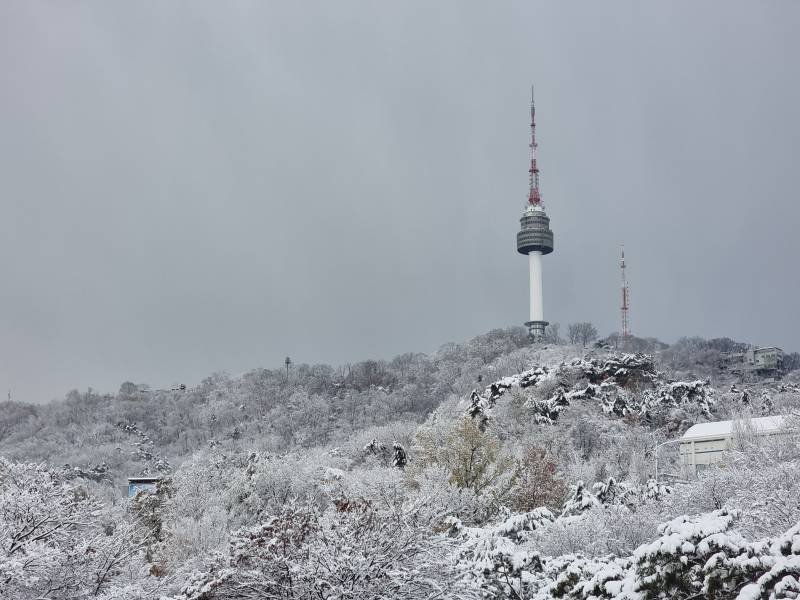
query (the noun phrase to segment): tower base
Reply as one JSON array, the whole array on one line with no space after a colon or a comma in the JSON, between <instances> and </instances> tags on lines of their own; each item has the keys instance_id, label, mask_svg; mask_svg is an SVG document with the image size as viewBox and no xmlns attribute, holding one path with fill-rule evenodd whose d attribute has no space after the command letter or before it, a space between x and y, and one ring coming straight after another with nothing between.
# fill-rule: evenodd
<instances>
[{"instance_id":1,"label":"tower base","mask_svg":"<svg viewBox=\"0 0 800 600\"><path fill-rule=\"evenodd\" d=\"M534 342L542 341L545 336L545 328L549 323L545 321L530 321L525 323L526 327L527 325L529 335Z\"/></svg>"}]
</instances>

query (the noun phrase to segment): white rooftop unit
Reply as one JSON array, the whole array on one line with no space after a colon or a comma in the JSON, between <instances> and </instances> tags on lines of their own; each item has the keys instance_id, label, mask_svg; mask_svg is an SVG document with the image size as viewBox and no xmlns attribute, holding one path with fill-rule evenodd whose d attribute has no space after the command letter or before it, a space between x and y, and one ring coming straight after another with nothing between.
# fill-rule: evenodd
<instances>
[{"instance_id":1,"label":"white rooftop unit","mask_svg":"<svg viewBox=\"0 0 800 600\"><path fill-rule=\"evenodd\" d=\"M760 436L779 434L785 429L785 420L783 416L769 416L756 418L713 422L697 424L689 428L680 439L680 461L685 474L691 476L697 475L710 464L721 461L724 452L730 448L735 434L740 433L749 433Z\"/></svg>"}]
</instances>

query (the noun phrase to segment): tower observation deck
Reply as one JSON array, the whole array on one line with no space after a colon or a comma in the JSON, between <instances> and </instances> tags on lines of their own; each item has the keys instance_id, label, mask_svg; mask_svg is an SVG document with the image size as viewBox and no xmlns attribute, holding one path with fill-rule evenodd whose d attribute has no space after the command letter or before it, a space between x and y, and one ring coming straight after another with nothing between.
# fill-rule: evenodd
<instances>
[{"instance_id":1,"label":"tower observation deck","mask_svg":"<svg viewBox=\"0 0 800 600\"><path fill-rule=\"evenodd\" d=\"M530 292L530 319L525 323L533 340L538 341L543 338L548 322L544 320L543 309L542 276L541 257L554 251L554 238L549 219L545 211L539 188L539 170L536 157L537 142L536 142L535 107L532 88L531 93L531 161L529 171L529 187L528 202L520 221L520 230L517 234L517 252L529 256Z\"/></svg>"},{"instance_id":2,"label":"tower observation deck","mask_svg":"<svg viewBox=\"0 0 800 600\"><path fill-rule=\"evenodd\" d=\"M554 248L554 239L552 230L550 228L550 218L546 215L543 205L529 205L525 210L520 220L520 230L517 234L517 249L520 254L528 254L533 251L538 251L543 255L552 253Z\"/></svg>"}]
</instances>

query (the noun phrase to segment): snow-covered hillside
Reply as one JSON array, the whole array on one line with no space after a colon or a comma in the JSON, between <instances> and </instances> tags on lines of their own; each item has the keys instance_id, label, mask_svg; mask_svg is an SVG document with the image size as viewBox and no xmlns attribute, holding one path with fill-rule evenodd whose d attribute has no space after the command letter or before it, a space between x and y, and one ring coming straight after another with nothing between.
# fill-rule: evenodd
<instances>
[{"instance_id":1,"label":"snow-covered hillside","mask_svg":"<svg viewBox=\"0 0 800 600\"><path fill-rule=\"evenodd\" d=\"M800 440L795 432L800 412L800 392L791 375L779 382L743 385L716 371L706 346L693 368L682 354L689 344L632 354L558 344L530 347L518 330L490 333L467 344L446 346L433 356L407 354L389 362L369 361L343 369L301 366L294 372L258 370L238 378L214 376L195 389L152 392L125 385L118 396L75 395L47 410L7 402L0 421L0 549L0 598L68 598L218 600L257 598L381 599L484 598L508 599L794 598L800 590ZM723 461L705 470L699 479L680 478L674 441L697 422L783 414L786 428L773 437L738 435ZM155 492L141 492L130 501L120 497L117 483L141 471L162 476ZM59 430L59 443L46 442L47 432Z\"/></svg>"}]
</instances>

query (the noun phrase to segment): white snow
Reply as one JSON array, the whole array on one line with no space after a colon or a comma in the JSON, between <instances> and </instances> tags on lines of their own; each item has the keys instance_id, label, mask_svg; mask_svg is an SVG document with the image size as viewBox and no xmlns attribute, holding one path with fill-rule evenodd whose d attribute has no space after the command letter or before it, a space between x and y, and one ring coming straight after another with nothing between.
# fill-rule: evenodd
<instances>
[{"instance_id":1,"label":"white snow","mask_svg":"<svg viewBox=\"0 0 800 600\"><path fill-rule=\"evenodd\" d=\"M747 431L749 428L758 433L765 433L780 430L784 425L784 417L779 415L777 416L759 417L746 420L733 420L712 422L696 424L687 430L681 439L687 440L710 437L728 437L738 430L742 430Z\"/></svg>"}]
</instances>

